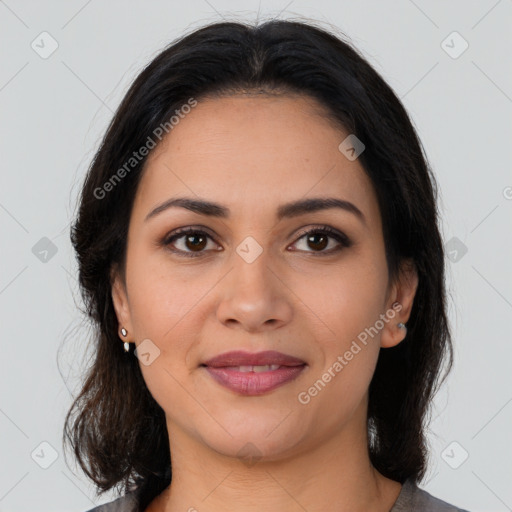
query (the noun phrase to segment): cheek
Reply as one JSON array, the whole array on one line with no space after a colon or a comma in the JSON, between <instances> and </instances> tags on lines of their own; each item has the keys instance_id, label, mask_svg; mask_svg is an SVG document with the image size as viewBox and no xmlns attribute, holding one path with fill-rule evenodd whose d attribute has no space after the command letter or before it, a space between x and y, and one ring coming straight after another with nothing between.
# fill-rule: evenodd
<instances>
[{"instance_id":1,"label":"cheek","mask_svg":"<svg viewBox=\"0 0 512 512\"><path fill-rule=\"evenodd\" d=\"M187 272L175 267L171 268L168 258L154 252L152 254L147 250L134 248L127 262L127 282L131 317L138 344L147 338L157 346L158 357L149 365L140 364L141 370L150 391L159 403L166 402L171 396L178 397L183 393L177 381L181 382L186 379L196 363L191 356L191 350L197 342L197 337L208 313L206 308L208 293L214 286L219 277L201 274L191 279L190 267Z\"/></svg>"},{"instance_id":2,"label":"cheek","mask_svg":"<svg viewBox=\"0 0 512 512\"><path fill-rule=\"evenodd\" d=\"M140 337L147 337L161 341L169 336L171 332L177 328L179 324L200 300L208 288L208 278L191 281L182 275L177 268L171 268L167 259L160 249L151 252L140 244L141 248L134 248L129 255L127 262L127 284L130 301L130 311L134 328Z\"/></svg>"},{"instance_id":3,"label":"cheek","mask_svg":"<svg viewBox=\"0 0 512 512\"><path fill-rule=\"evenodd\" d=\"M137 333L138 343L145 339L151 340L157 348L156 352L158 355L151 364L145 365L142 358L139 364L145 382L150 392L158 404L167 412L182 408L190 412L194 404L190 404L191 396L200 396L200 390L193 390L189 378L193 362L190 357L190 350L194 345L199 327L200 298L206 291L200 286L192 286L188 283L177 281L159 272L154 273L146 267L139 277L132 280L132 285L137 292L133 294L131 309L134 327ZM186 383L188 394L184 389L182 383Z\"/></svg>"},{"instance_id":4,"label":"cheek","mask_svg":"<svg viewBox=\"0 0 512 512\"><path fill-rule=\"evenodd\" d=\"M386 267L379 260L360 254L356 257L338 266L334 266L321 274L303 277L297 276L293 285L293 290L306 306L304 311L322 329L324 339L329 339L341 348L361 332L375 324L380 314L384 312L387 281Z\"/></svg>"},{"instance_id":5,"label":"cheek","mask_svg":"<svg viewBox=\"0 0 512 512\"><path fill-rule=\"evenodd\" d=\"M339 267L336 271L330 272L328 276L316 281L316 285L307 287L304 281L297 282L297 295L307 298L307 315L315 323L315 338L323 355L321 365L312 368L311 380L307 383L315 387L310 391L314 394L319 388L318 395L323 395L318 404L335 402L348 410L356 406L366 391L373 374L380 350L380 333L383 324L379 323L380 315L384 312L387 281L386 268L382 266L380 261L360 256L357 263Z\"/></svg>"}]
</instances>

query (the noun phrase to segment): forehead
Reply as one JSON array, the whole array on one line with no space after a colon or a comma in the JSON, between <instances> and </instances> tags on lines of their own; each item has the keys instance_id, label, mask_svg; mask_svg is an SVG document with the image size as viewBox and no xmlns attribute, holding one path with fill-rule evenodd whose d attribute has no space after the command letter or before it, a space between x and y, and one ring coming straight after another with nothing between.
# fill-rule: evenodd
<instances>
[{"instance_id":1,"label":"forehead","mask_svg":"<svg viewBox=\"0 0 512 512\"><path fill-rule=\"evenodd\" d=\"M312 98L301 96L248 96L239 95L200 101L188 114L184 115L148 157L136 199L135 208L149 210L154 204L178 195L195 195L224 204L239 215L254 213L254 207L261 211L268 205L269 209L278 204L310 196L334 196L354 202L368 217L378 216L376 197L370 180L357 160L350 161L337 147L350 134L326 117L325 109Z\"/></svg>"}]
</instances>

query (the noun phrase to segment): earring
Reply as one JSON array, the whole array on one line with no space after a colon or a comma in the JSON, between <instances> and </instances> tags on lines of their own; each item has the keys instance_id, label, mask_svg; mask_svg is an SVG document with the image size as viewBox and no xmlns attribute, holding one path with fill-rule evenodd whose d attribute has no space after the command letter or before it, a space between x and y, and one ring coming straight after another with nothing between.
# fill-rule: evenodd
<instances>
[{"instance_id":1,"label":"earring","mask_svg":"<svg viewBox=\"0 0 512 512\"><path fill-rule=\"evenodd\" d=\"M398 328L403 329L407 329L406 325L403 323L401 322L397 324Z\"/></svg>"},{"instance_id":2,"label":"earring","mask_svg":"<svg viewBox=\"0 0 512 512\"><path fill-rule=\"evenodd\" d=\"M129 342L125 341L124 344L124 350L125 352L129 352L130 349ZM121 329L121 333L123 337L126 337L127 335L127 331L123 326Z\"/></svg>"}]
</instances>

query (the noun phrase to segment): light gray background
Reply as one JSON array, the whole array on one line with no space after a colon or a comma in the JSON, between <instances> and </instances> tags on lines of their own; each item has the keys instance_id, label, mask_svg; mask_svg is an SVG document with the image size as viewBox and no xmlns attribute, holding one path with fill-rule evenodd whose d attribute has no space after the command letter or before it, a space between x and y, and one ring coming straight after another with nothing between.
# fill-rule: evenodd
<instances>
[{"instance_id":1,"label":"light gray background","mask_svg":"<svg viewBox=\"0 0 512 512\"><path fill-rule=\"evenodd\" d=\"M511 0L467 1L382 1L286 0L237 2L229 0L152 1L26 1L0 0L1 67L0 72L1 187L0 192L1 260L0 282L2 385L0 408L0 511L83 511L113 498L112 493L95 500L94 489L80 473L74 475L64 460L61 441L64 416L76 391L88 333L77 308L76 267L69 240L69 226L81 180L109 120L134 77L162 47L185 31L219 19L249 19L277 17L309 17L330 23L348 35L400 96L413 119L440 184L444 240L452 247L467 248L467 253L452 253L448 262L448 281L456 363L453 371L436 400L430 432L431 466L422 487L438 497L472 511L512 511L512 392L510 366L512 351L512 258L512 145ZM48 237L58 250L43 263L31 250L42 237ZM45 60L31 48L31 43L50 48L48 39L41 43L42 31L46 31L58 42L58 49ZM39 466L51 463L52 449L39 443L49 442L58 457L46 470ZM451 33L456 30L470 46L457 59L464 43Z\"/></svg>"}]
</instances>

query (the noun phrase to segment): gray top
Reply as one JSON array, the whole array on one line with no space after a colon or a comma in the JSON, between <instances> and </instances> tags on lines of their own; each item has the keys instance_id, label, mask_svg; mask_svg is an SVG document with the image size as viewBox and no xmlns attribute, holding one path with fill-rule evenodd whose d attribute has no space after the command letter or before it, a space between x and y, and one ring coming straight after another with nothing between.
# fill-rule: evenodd
<instances>
[{"instance_id":1,"label":"gray top","mask_svg":"<svg viewBox=\"0 0 512 512\"><path fill-rule=\"evenodd\" d=\"M412 480L407 480L403 485L401 491L390 512L468 512L467 510L458 508L435 497L423 490L417 487ZM136 491L132 491L117 499L89 510L86 512L140 512L137 506Z\"/></svg>"}]
</instances>

